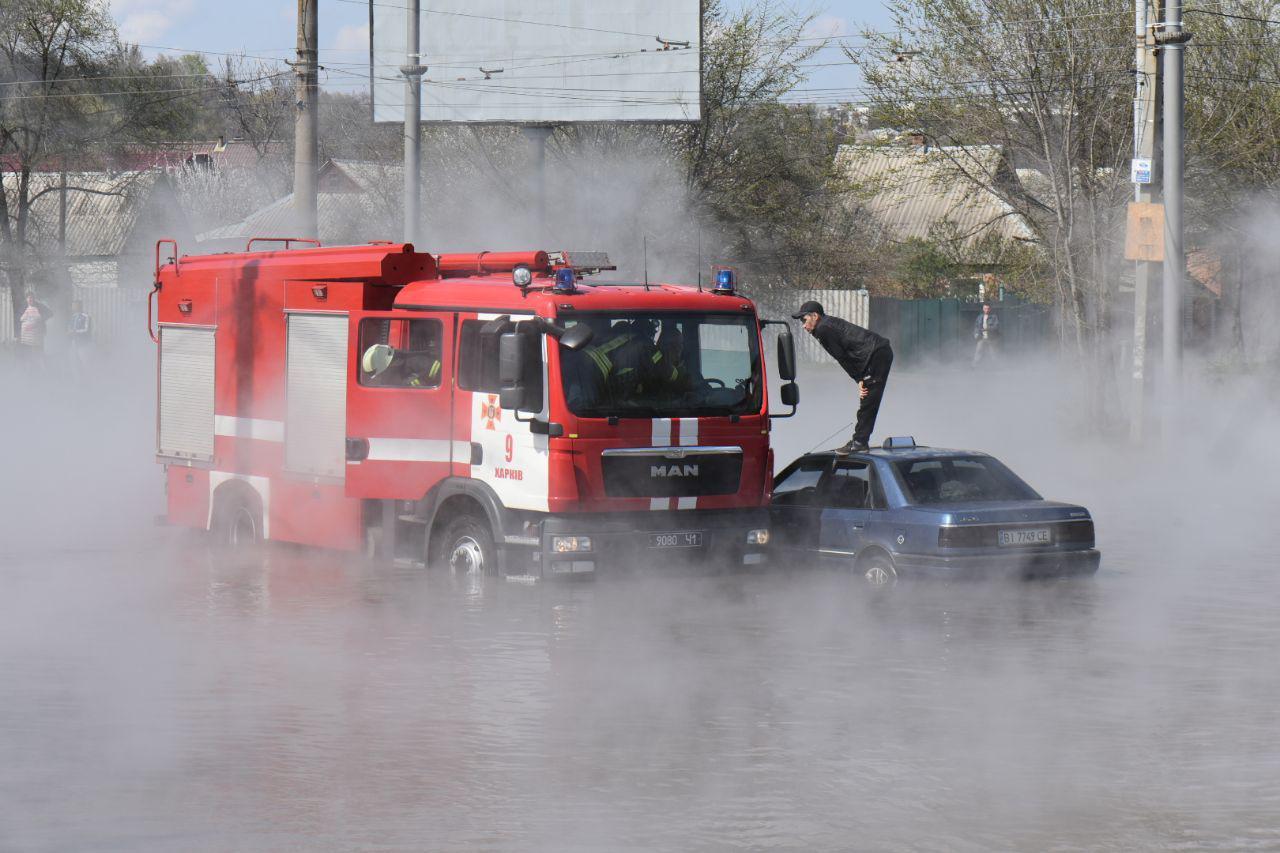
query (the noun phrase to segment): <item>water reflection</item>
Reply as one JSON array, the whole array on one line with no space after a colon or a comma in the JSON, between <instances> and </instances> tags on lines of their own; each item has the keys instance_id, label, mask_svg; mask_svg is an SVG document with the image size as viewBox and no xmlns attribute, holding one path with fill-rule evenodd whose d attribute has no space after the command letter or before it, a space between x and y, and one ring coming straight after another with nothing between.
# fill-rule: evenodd
<instances>
[{"instance_id":1,"label":"water reflection","mask_svg":"<svg viewBox=\"0 0 1280 853\"><path fill-rule=\"evenodd\" d=\"M1122 551L1096 580L1028 583L903 583L882 595L832 571L697 577L629 575L595 583L524 585L403 566L381 567L305 549L271 548L257 560L235 561L163 538L142 553L68 554L6 568L0 615L0 848L61 850L81 848L182 849L712 849L742 847L973 849L1276 843L1274 714L1280 683L1266 657L1280 635L1270 608L1278 581L1255 557L1213 584L1197 584L1198 557L1165 552L1156 563L1130 562Z\"/></svg>"}]
</instances>

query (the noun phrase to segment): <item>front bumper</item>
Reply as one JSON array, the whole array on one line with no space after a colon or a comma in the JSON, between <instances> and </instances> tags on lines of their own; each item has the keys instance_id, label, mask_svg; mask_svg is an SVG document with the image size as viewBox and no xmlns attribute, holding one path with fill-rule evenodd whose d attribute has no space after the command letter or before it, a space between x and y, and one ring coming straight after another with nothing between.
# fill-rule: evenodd
<instances>
[{"instance_id":1,"label":"front bumper","mask_svg":"<svg viewBox=\"0 0 1280 853\"><path fill-rule=\"evenodd\" d=\"M669 569L683 572L732 568L763 563L766 544L747 544L748 531L769 528L769 517L766 509L741 509L726 511L689 511L616 514L586 514L548 517L540 522L536 548L531 549L529 573L544 577L570 576L629 570L651 571ZM700 532L702 545L694 547L651 547L651 534ZM555 536L590 537L591 551L557 553L552 549Z\"/></svg>"},{"instance_id":2,"label":"front bumper","mask_svg":"<svg viewBox=\"0 0 1280 853\"><path fill-rule=\"evenodd\" d=\"M1020 577L1024 578L1093 575L1100 566L1100 552L1095 549L1006 552L958 556L898 554L893 557L899 575L928 576L958 578Z\"/></svg>"}]
</instances>

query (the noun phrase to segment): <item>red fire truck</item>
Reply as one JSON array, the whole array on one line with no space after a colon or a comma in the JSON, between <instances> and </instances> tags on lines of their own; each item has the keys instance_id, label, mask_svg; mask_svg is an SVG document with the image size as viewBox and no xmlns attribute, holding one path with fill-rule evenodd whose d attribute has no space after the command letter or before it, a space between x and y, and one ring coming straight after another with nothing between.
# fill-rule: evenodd
<instances>
[{"instance_id":1,"label":"red fire truck","mask_svg":"<svg viewBox=\"0 0 1280 853\"><path fill-rule=\"evenodd\" d=\"M585 284L581 277L609 266L603 255L541 252L426 255L405 244L294 248L209 255L181 256L172 240L157 245L154 338L158 344L157 457L166 470L167 520L176 525L210 530L223 544L235 546L270 540L442 562L461 570L541 577L587 573L616 564L719 558L757 563L768 539L767 506L771 488L770 418L794 414L798 399L792 339L783 323L777 352L787 415L769 415L762 326L752 302L735 293L732 271L721 271L710 288L656 284Z\"/></svg>"}]
</instances>

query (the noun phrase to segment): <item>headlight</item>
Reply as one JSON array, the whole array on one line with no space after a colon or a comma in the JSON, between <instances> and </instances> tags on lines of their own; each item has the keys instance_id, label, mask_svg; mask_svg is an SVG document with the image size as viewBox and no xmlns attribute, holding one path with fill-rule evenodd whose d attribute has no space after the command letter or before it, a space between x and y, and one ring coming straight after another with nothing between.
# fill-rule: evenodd
<instances>
[{"instance_id":1,"label":"headlight","mask_svg":"<svg viewBox=\"0 0 1280 853\"><path fill-rule=\"evenodd\" d=\"M587 552L592 551L592 544L590 536L552 536L552 550L556 553Z\"/></svg>"},{"instance_id":2,"label":"headlight","mask_svg":"<svg viewBox=\"0 0 1280 853\"><path fill-rule=\"evenodd\" d=\"M747 545L767 545L770 537L770 533L768 529L754 529L747 532Z\"/></svg>"}]
</instances>

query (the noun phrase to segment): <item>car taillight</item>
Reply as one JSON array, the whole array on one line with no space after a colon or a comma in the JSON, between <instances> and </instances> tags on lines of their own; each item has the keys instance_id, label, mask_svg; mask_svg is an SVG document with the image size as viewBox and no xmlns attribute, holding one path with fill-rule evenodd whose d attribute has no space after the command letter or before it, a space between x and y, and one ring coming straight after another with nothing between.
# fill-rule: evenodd
<instances>
[{"instance_id":1,"label":"car taillight","mask_svg":"<svg viewBox=\"0 0 1280 853\"><path fill-rule=\"evenodd\" d=\"M939 529L939 537L938 544L940 548L964 548L981 547L984 543L984 526L944 526Z\"/></svg>"},{"instance_id":2,"label":"car taillight","mask_svg":"<svg viewBox=\"0 0 1280 853\"><path fill-rule=\"evenodd\" d=\"M1061 543L1084 544L1092 545L1095 537L1094 525L1091 519L1060 523L1057 530L1057 541Z\"/></svg>"}]
</instances>

